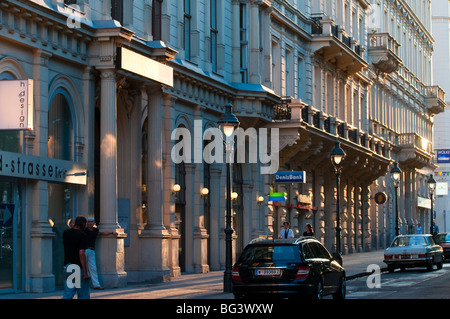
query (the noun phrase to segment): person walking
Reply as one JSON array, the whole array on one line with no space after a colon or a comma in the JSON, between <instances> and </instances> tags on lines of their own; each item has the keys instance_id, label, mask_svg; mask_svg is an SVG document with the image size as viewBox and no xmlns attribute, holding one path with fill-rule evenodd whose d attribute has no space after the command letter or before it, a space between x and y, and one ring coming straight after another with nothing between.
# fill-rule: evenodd
<instances>
[{"instance_id":1,"label":"person walking","mask_svg":"<svg viewBox=\"0 0 450 319\"><path fill-rule=\"evenodd\" d=\"M305 227L305 233L304 231L303 236L309 236L314 237L314 231L312 225L309 223L307 223Z\"/></svg>"},{"instance_id":2,"label":"person walking","mask_svg":"<svg viewBox=\"0 0 450 319\"><path fill-rule=\"evenodd\" d=\"M63 299L72 299L77 294L78 299L90 299L89 276L86 264L86 254L85 252L88 247L88 243L87 236L84 232L87 223L86 218L82 216L78 216L75 220L73 227L65 230L63 234L64 258L64 290Z\"/></svg>"},{"instance_id":3,"label":"person walking","mask_svg":"<svg viewBox=\"0 0 450 319\"><path fill-rule=\"evenodd\" d=\"M90 216L87 220L87 226L85 230L88 240L88 247L86 250L86 254L87 266L93 289L101 290L105 289L99 283L97 270L95 249L95 245L98 234L104 235L115 234L114 232L100 232L98 228L96 227L94 218Z\"/></svg>"}]
</instances>

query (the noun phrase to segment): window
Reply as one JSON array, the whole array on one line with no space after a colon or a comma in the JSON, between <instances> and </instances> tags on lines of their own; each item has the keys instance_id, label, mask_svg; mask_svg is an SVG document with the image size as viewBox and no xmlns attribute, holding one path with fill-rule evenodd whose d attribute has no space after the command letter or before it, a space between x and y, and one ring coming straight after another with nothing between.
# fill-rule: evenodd
<instances>
[{"instance_id":1,"label":"window","mask_svg":"<svg viewBox=\"0 0 450 319\"><path fill-rule=\"evenodd\" d=\"M0 150L18 153L21 153L22 149L22 140L20 131L16 130L0 130ZM8 72L4 72L0 74L0 80L16 80L13 74Z\"/></svg>"},{"instance_id":2,"label":"window","mask_svg":"<svg viewBox=\"0 0 450 319\"><path fill-rule=\"evenodd\" d=\"M211 0L210 5L210 26L211 48L211 60L212 70L213 72L217 72L217 45L218 45L217 41L218 37L217 18L217 0Z\"/></svg>"},{"instance_id":3,"label":"window","mask_svg":"<svg viewBox=\"0 0 450 319\"><path fill-rule=\"evenodd\" d=\"M64 4L69 5L78 3L77 2L77 0L64 0Z\"/></svg>"},{"instance_id":4,"label":"window","mask_svg":"<svg viewBox=\"0 0 450 319\"><path fill-rule=\"evenodd\" d=\"M72 117L69 102L65 93L57 93L52 99L48 115L48 158L56 158L66 160L73 160L73 134Z\"/></svg>"},{"instance_id":5,"label":"window","mask_svg":"<svg viewBox=\"0 0 450 319\"><path fill-rule=\"evenodd\" d=\"M162 1L164 0L153 0L152 9L152 32L153 40L161 40L161 25L162 5Z\"/></svg>"},{"instance_id":6,"label":"window","mask_svg":"<svg viewBox=\"0 0 450 319\"><path fill-rule=\"evenodd\" d=\"M122 25L123 23L123 0L111 0L111 15L112 19L119 21Z\"/></svg>"},{"instance_id":7,"label":"window","mask_svg":"<svg viewBox=\"0 0 450 319\"><path fill-rule=\"evenodd\" d=\"M248 83L248 68L247 70L248 62L248 46L247 13L247 3L241 3L240 6L240 61L241 83Z\"/></svg>"},{"instance_id":8,"label":"window","mask_svg":"<svg viewBox=\"0 0 450 319\"><path fill-rule=\"evenodd\" d=\"M185 52L185 59L189 60L191 57L191 43L190 39L191 27L191 20L192 18L191 13L190 0L184 0L184 30L183 45Z\"/></svg>"}]
</instances>

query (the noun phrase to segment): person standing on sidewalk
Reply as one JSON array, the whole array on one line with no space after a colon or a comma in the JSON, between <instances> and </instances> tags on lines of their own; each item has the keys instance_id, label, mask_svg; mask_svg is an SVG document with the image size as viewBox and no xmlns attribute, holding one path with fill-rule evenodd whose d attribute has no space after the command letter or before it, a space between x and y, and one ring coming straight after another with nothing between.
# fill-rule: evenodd
<instances>
[{"instance_id":1,"label":"person standing on sidewalk","mask_svg":"<svg viewBox=\"0 0 450 319\"><path fill-rule=\"evenodd\" d=\"M286 238L284 239L290 238L294 238L294 234L292 230L292 229L288 228L290 227L290 223L286 221L284 222L283 223L283 228L284 229L280 230L279 237L277 238L281 239Z\"/></svg>"},{"instance_id":2,"label":"person standing on sidewalk","mask_svg":"<svg viewBox=\"0 0 450 319\"><path fill-rule=\"evenodd\" d=\"M87 266L93 289L103 290L104 289L100 284L98 278L96 262L95 245L98 234L105 235L110 235L108 234L114 235L114 232L100 232L98 228L95 225L95 221L93 217L89 217L87 220L87 227L85 230L88 240L88 247L86 251Z\"/></svg>"},{"instance_id":3,"label":"person standing on sidewalk","mask_svg":"<svg viewBox=\"0 0 450 319\"><path fill-rule=\"evenodd\" d=\"M84 231L87 222L85 217L79 215L75 220L73 227L64 231L63 235L64 257L64 290L63 299L72 299L77 293L78 299L90 299L89 280L89 276L86 265L86 254L85 252L88 247L88 242L87 237Z\"/></svg>"}]
</instances>

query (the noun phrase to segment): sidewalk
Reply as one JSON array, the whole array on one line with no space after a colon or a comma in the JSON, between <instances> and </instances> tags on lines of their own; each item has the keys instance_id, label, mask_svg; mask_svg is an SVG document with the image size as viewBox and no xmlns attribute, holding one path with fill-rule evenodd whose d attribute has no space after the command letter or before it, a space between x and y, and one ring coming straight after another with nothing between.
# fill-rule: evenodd
<instances>
[{"instance_id":1,"label":"sidewalk","mask_svg":"<svg viewBox=\"0 0 450 319\"><path fill-rule=\"evenodd\" d=\"M185 274L179 277L172 278L170 282L151 284L147 283L129 284L123 288L116 288L101 290L91 290L91 299L234 299L232 293L223 293L223 271L213 271L205 274ZM373 264L379 265L382 271L386 271L386 264L383 263L383 257L384 249L375 251L343 255L343 265L346 271L347 280L351 280L363 276L368 275L367 270L368 265ZM50 293L26 293L0 294L0 299L61 299L63 292L61 289Z\"/></svg>"}]
</instances>

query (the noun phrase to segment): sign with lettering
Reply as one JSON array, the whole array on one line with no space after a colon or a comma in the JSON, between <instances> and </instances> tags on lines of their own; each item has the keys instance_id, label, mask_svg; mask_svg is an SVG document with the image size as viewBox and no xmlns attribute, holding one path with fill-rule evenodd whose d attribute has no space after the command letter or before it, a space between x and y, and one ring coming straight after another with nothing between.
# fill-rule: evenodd
<instances>
[{"instance_id":1,"label":"sign with lettering","mask_svg":"<svg viewBox=\"0 0 450 319\"><path fill-rule=\"evenodd\" d=\"M275 172L275 182L278 183L292 183L296 182L297 183L305 183L306 181L306 175L305 171L283 171L279 172Z\"/></svg>"},{"instance_id":2,"label":"sign with lettering","mask_svg":"<svg viewBox=\"0 0 450 319\"><path fill-rule=\"evenodd\" d=\"M33 130L33 80L30 79L26 80L4 80L0 81L0 130Z\"/></svg>"},{"instance_id":3,"label":"sign with lettering","mask_svg":"<svg viewBox=\"0 0 450 319\"><path fill-rule=\"evenodd\" d=\"M0 151L0 176L35 179L40 180L44 180L52 182L59 182L86 185L87 181L87 171L85 165L83 164L64 160L40 157L17 153L13 153L4 151Z\"/></svg>"},{"instance_id":4,"label":"sign with lettering","mask_svg":"<svg viewBox=\"0 0 450 319\"><path fill-rule=\"evenodd\" d=\"M437 163L450 163L450 149L439 149L441 150L436 150L436 157Z\"/></svg>"}]
</instances>

